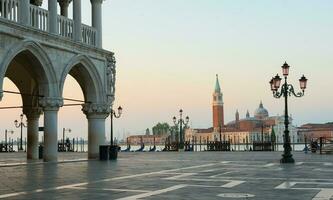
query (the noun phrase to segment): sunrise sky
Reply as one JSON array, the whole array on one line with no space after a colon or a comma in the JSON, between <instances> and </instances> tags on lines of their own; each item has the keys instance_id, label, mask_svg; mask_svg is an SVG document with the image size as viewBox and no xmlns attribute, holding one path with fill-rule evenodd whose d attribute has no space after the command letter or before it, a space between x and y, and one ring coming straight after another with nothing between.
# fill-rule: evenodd
<instances>
[{"instance_id":1,"label":"sunrise sky","mask_svg":"<svg viewBox=\"0 0 333 200\"><path fill-rule=\"evenodd\" d=\"M103 2L103 48L115 52L117 61L117 82L115 108L121 105L124 109L123 117L115 120L115 135L119 138L126 134L142 134L146 128L150 128L158 122L172 123L172 118L181 107L190 118L192 127L199 128L211 127L212 122L211 103L215 80L215 74L219 74L223 93L226 122L233 120L236 108L244 118L247 108L252 116L261 99L271 115L282 114L284 101L273 99L268 82L272 76L282 72L280 66L287 61L291 67L290 81L298 88L298 80L303 73L309 80L305 97L298 99L290 98L290 111L294 119L294 124L301 125L308 122L321 123L333 121L332 89L333 59L333 1L329 0L306 1L301 0L179 0L108 0ZM72 129L71 137L87 137L87 122L79 107L62 108L59 113L59 137L63 127ZM3 133L5 129L12 129L16 133L11 137L17 137L20 130L13 127L13 121L18 118L21 111L17 110L0 110L0 132ZM83 99L82 93L76 81L70 77L66 81L64 97ZM91 25L90 1L82 0L83 23ZM20 105L21 101L18 96L6 95L0 105ZM12 90L16 87L7 79L3 89ZM110 126L108 117L106 129L109 134ZM1 133L0 140L5 137ZM46 1L42 7L47 7Z\"/></svg>"}]
</instances>

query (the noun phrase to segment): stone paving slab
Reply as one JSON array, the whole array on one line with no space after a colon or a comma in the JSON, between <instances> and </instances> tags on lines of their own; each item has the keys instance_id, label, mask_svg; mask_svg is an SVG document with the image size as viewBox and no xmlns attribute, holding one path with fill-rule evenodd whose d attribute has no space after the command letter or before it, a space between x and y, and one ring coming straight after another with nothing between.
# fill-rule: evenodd
<instances>
[{"instance_id":1,"label":"stone paving slab","mask_svg":"<svg viewBox=\"0 0 333 200\"><path fill-rule=\"evenodd\" d=\"M99 161L95 160L85 161L86 154L60 154L62 160L82 159L80 162L38 163L27 163L23 165L0 167L0 176L1 180L0 199L116 199L123 200L148 199L266 199L333 200L333 155L306 154L295 151L294 156L296 162L293 166L289 164L281 165L279 161L282 152L168 152L161 152L147 153L120 153L118 161ZM23 154L11 154L13 160L25 162ZM0 162L9 163L10 162L0 154Z\"/></svg>"}]
</instances>

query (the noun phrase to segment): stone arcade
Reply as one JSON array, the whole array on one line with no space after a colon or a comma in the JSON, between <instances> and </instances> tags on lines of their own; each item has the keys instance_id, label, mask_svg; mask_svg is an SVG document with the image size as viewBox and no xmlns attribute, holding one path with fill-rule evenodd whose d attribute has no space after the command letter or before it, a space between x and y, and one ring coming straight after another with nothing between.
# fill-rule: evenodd
<instances>
[{"instance_id":1,"label":"stone arcade","mask_svg":"<svg viewBox=\"0 0 333 200\"><path fill-rule=\"evenodd\" d=\"M57 161L58 110L63 104L62 92L65 80L68 74L74 77L82 89L85 100L82 110L88 120L88 158L98 158L98 146L105 143L105 120L109 113L114 100L115 68L115 59L113 53L102 49L102 0L91 0L92 14L92 26L88 26L81 23L81 0L48 0L48 11L39 7L43 1L19 0L0 0L0 101L4 94L3 82L5 77L9 78L17 87L22 94L23 112L26 116L28 121L28 128L27 133L28 137L27 154L27 159L38 159L38 124L41 113L44 113L44 161ZM73 3L73 20L67 17L69 3ZM61 15L57 15L57 2L61 8Z\"/></svg>"}]
</instances>

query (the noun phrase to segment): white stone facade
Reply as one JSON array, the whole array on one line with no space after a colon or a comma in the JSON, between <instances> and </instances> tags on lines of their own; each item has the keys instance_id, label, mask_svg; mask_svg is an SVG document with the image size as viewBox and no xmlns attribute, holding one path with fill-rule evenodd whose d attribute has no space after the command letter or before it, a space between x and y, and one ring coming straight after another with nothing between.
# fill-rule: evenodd
<instances>
[{"instance_id":1,"label":"white stone facade","mask_svg":"<svg viewBox=\"0 0 333 200\"><path fill-rule=\"evenodd\" d=\"M276 116L275 118L276 124L273 128L276 136L276 142L279 143L283 143L284 141L284 136L283 138L285 129L284 120L284 116ZM291 143L295 143L300 141L300 139L297 133L297 127L292 124L293 119L290 116L289 119L289 123L290 123L288 127L289 130L290 140Z\"/></svg>"},{"instance_id":2,"label":"white stone facade","mask_svg":"<svg viewBox=\"0 0 333 200\"><path fill-rule=\"evenodd\" d=\"M16 85L22 94L23 106L23 112L28 118L28 150L27 154L29 159L38 159L38 122L40 114L44 112L44 161L57 161L57 126L58 110L63 104L63 88L65 80L68 74L74 77L82 88L84 96L83 112L88 118L89 158L98 158L98 146L105 143L105 120L109 113L114 100L115 84L115 59L113 53L102 49L101 24L101 12L102 0L91 0L92 6L92 17L93 27L81 24L81 0L73 0L73 20L57 14L57 0L48 0L48 11L31 4L29 0L0 0L0 98L6 94L3 90L3 81L6 76Z\"/></svg>"}]
</instances>

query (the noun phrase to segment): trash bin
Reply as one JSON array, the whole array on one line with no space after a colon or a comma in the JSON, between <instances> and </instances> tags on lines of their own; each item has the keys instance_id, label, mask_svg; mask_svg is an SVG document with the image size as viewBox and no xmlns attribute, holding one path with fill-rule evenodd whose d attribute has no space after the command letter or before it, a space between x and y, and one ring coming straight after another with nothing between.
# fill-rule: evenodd
<instances>
[{"instance_id":1,"label":"trash bin","mask_svg":"<svg viewBox=\"0 0 333 200\"><path fill-rule=\"evenodd\" d=\"M99 156L100 160L108 160L109 154L108 156L109 152L109 145L100 145L99 150Z\"/></svg>"},{"instance_id":2,"label":"trash bin","mask_svg":"<svg viewBox=\"0 0 333 200\"><path fill-rule=\"evenodd\" d=\"M118 145L112 145L111 147L110 145L109 158L111 160L117 160L118 153L119 149Z\"/></svg>"},{"instance_id":3,"label":"trash bin","mask_svg":"<svg viewBox=\"0 0 333 200\"><path fill-rule=\"evenodd\" d=\"M38 150L39 150L39 154L37 155L39 155L39 159L43 159L43 146L41 145L39 145Z\"/></svg>"}]
</instances>

